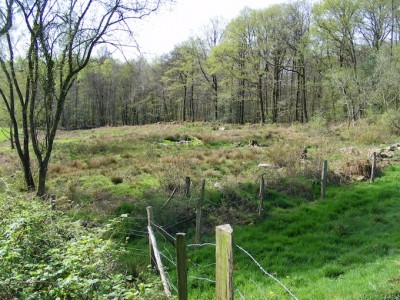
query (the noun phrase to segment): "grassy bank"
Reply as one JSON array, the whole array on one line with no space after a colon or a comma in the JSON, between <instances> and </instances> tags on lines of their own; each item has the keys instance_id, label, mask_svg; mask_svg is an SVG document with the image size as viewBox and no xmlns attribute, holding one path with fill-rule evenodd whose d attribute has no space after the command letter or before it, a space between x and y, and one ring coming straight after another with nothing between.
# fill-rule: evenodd
<instances>
[{"instance_id":1,"label":"grassy bank","mask_svg":"<svg viewBox=\"0 0 400 300\"><path fill-rule=\"evenodd\" d=\"M399 278L400 242L400 218L398 212L400 208L400 191L398 184L400 177L400 166L392 166L375 184L359 183L344 187L336 187L328 189L328 199L315 201L286 209L271 208L262 222L249 226L237 226L234 230L234 243L248 251L265 269L276 277L300 299L398 299L400 292ZM290 299L289 295L263 272L243 251L236 247L234 262L235 293L238 299L242 296L246 299ZM214 291L213 284L202 279L214 279L215 247L209 245L194 249L189 247L189 282L191 299L212 299ZM209 235L205 240L213 243L213 236ZM168 265L172 272L174 266Z\"/></svg>"}]
</instances>

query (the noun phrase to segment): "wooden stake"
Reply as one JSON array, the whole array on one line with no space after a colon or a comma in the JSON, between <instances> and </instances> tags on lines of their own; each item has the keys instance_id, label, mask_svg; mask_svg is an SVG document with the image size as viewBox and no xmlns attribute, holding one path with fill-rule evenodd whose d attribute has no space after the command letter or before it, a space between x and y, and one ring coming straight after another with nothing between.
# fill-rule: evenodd
<instances>
[{"instance_id":1,"label":"wooden stake","mask_svg":"<svg viewBox=\"0 0 400 300\"><path fill-rule=\"evenodd\" d=\"M373 183L376 175L376 161L377 157L376 152L373 152L372 158L371 175L370 179L370 183Z\"/></svg>"},{"instance_id":2,"label":"wooden stake","mask_svg":"<svg viewBox=\"0 0 400 300\"><path fill-rule=\"evenodd\" d=\"M148 226L149 238L152 247L157 269L161 279L164 289L165 294L168 298L171 297L171 293L169 289L168 282L166 278L163 265L161 260L160 253L158 250L156 239L151 226Z\"/></svg>"},{"instance_id":3,"label":"wooden stake","mask_svg":"<svg viewBox=\"0 0 400 300\"><path fill-rule=\"evenodd\" d=\"M176 242L177 264L177 273L178 295L178 299L181 300L187 300L188 298L187 281L187 275L186 254L186 250L185 233L177 233L176 236Z\"/></svg>"},{"instance_id":4,"label":"wooden stake","mask_svg":"<svg viewBox=\"0 0 400 300\"><path fill-rule=\"evenodd\" d=\"M232 236L233 230L229 224L225 224L216 227L216 300L233 300L234 296L233 287L233 241Z\"/></svg>"},{"instance_id":5,"label":"wooden stake","mask_svg":"<svg viewBox=\"0 0 400 300\"><path fill-rule=\"evenodd\" d=\"M190 189L191 181L190 177L186 177L185 180L185 197L189 197L190 195Z\"/></svg>"},{"instance_id":6,"label":"wooden stake","mask_svg":"<svg viewBox=\"0 0 400 300\"><path fill-rule=\"evenodd\" d=\"M149 246L150 260L150 264L154 269L156 266L154 252L151 241L150 236L149 237ZM145 209L147 210L148 226L149 227L151 228L153 220L153 210L152 206L149 206Z\"/></svg>"},{"instance_id":7,"label":"wooden stake","mask_svg":"<svg viewBox=\"0 0 400 300\"><path fill-rule=\"evenodd\" d=\"M175 187L171 195L167 200L163 206L162 205L162 209L164 209L166 207L173 197L177 189L176 187Z\"/></svg>"},{"instance_id":8,"label":"wooden stake","mask_svg":"<svg viewBox=\"0 0 400 300\"><path fill-rule=\"evenodd\" d=\"M327 180L327 173L328 171L327 160L324 160L323 162L321 178L321 198L324 199L326 198L326 194Z\"/></svg>"},{"instance_id":9,"label":"wooden stake","mask_svg":"<svg viewBox=\"0 0 400 300\"><path fill-rule=\"evenodd\" d=\"M203 178L202 182L200 198L199 199L196 206L196 226L195 239L194 243L196 244L200 244L201 240L202 226L203 219L202 221L202 209L204 200L205 186L205 181Z\"/></svg>"}]
</instances>

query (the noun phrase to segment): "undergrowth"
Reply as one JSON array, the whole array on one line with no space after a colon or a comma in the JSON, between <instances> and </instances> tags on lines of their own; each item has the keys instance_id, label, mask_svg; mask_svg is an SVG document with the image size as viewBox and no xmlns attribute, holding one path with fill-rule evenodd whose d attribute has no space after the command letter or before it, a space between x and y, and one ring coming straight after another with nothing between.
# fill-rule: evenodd
<instances>
[{"instance_id":1,"label":"undergrowth","mask_svg":"<svg viewBox=\"0 0 400 300\"><path fill-rule=\"evenodd\" d=\"M51 211L37 200L15 195L9 196L2 194L0 198L0 299L149 299L149 294L154 299L164 299L158 292L160 286L151 284L147 279L146 283L140 282L138 274L131 274L123 271L117 259L126 252L123 246L116 244L113 240L106 238L122 221L124 217L115 219L110 223L100 227L91 228L85 227L79 222L73 222L69 217L58 211Z\"/></svg>"}]
</instances>

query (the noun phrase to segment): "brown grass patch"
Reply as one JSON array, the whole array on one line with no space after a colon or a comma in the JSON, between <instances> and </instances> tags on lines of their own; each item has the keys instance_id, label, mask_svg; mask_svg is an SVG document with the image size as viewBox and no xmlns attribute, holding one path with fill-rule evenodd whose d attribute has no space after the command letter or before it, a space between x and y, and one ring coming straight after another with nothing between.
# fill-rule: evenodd
<instances>
[{"instance_id":1,"label":"brown grass patch","mask_svg":"<svg viewBox=\"0 0 400 300\"><path fill-rule=\"evenodd\" d=\"M88 160L87 164L89 169L93 169L111 165L111 164L115 164L117 161L115 158L111 157L110 157L103 156L99 157Z\"/></svg>"},{"instance_id":2,"label":"brown grass patch","mask_svg":"<svg viewBox=\"0 0 400 300\"><path fill-rule=\"evenodd\" d=\"M71 167L76 169L80 169L80 170L84 169L84 164L80 161L73 161L68 165Z\"/></svg>"},{"instance_id":3,"label":"brown grass patch","mask_svg":"<svg viewBox=\"0 0 400 300\"><path fill-rule=\"evenodd\" d=\"M49 174L65 174L69 172L69 170L65 165L60 163L55 163L57 164L50 164L49 167Z\"/></svg>"}]
</instances>

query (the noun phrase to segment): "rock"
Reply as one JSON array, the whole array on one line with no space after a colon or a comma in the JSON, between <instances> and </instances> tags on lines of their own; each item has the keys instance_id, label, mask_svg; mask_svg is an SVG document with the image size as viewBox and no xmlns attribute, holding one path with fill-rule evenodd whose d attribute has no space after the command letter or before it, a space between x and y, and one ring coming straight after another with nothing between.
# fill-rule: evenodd
<instances>
[{"instance_id":1,"label":"rock","mask_svg":"<svg viewBox=\"0 0 400 300\"><path fill-rule=\"evenodd\" d=\"M275 167L275 165L270 163L260 163L259 162L258 167L269 168L274 169Z\"/></svg>"},{"instance_id":2,"label":"rock","mask_svg":"<svg viewBox=\"0 0 400 300\"><path fill-rule=\"evenodd\" d=\"M385 151L379 153L379 157L385 159L393 158L394 157L394 153Z\"/></svg>"},{"instance_id":3,"label":"rock","mask_svg":"<svg viewBox=\"0 0 400 300\"><path fill-rule=\"evenodd\" d=\"M214 187L215 188L221 190L222 189L222 185L218 182L215 182Z\"/></svg>"},{"instance_id":4,"label":"rock","mask_svg":"<svg viewBox=\"0 0 400 300\"><path fill-rule=\"evenodd\" d=\"M396 145L392 145L386 148L388 149L385 150L390 151L394 151L398 148L397 147Z\"/></svg>"},{"instance_id":5,"label":"rock","mask_svg":"<svg viewBox=\"0 0 400 300\"><path fill-rule=\"evenodd\" d=\"M352 178L353 180L358 181L363 181L367 179L365 176L361 175L353 175Z\"/></svg>"}]
</instances>

